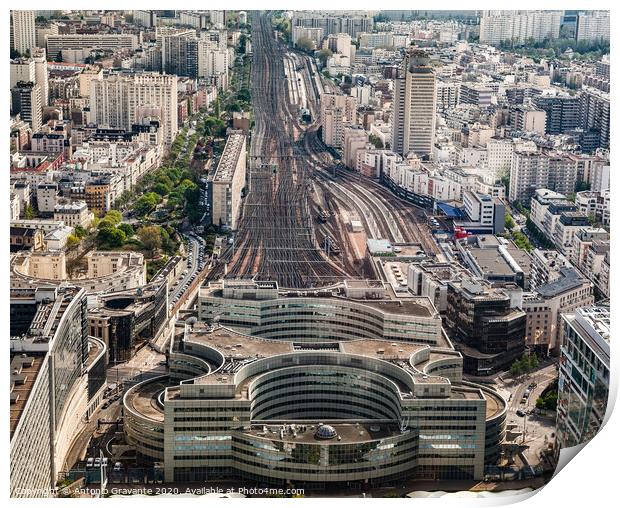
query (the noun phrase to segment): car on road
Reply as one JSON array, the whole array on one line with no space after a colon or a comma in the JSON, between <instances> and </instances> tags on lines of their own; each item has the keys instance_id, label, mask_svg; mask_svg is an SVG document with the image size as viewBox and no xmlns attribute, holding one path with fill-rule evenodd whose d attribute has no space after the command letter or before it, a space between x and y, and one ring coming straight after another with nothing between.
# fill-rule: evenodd
<instances>
[{"instance_id":1,"label":"car on road","mask_svg":"<svg viewBox=\"0 0 620 508\"><path fill-rule=\"evenodd\" d=\"M165 366L167 364L166 360L161 360L163 361L159 361L158 364L158 365L163 366Z\"/></svg>"},{"instance_id":2,"label":"car on road","mask_svg":"<svg viewBox=\"0 0 620 508\"><path fill-rule=\"evenodd\" d=\"M522 410L520 409L516 411L517 416L522 417L523 417L527 414Z\"/></svg>"},{"instance_id":3,"label":"car on road","mask_svg":"<svg viewBox=\"0 0 620 508\"><path fill-rule=\"evenodd\" d=\"M113 469L116 473L117 472L121 471L122 465L122 463L120 462L116 462Z\"/></svg>"},{"instance_id":4,"label":"car on road","mask_svg":"<svg viewBox=\"0 0 620 508\"><path fill-rule=\"evenodd\" d=\"M94 459L93 457L89 457L87 460L86 467L89 468L93 467L94 465Z\"/></svg>"}]
</instances>

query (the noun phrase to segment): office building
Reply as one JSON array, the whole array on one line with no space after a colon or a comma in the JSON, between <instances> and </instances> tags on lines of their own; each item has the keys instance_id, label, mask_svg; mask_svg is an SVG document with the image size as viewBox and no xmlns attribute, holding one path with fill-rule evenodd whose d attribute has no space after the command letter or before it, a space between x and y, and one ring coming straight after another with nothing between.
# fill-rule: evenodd
<instances>
[{"instance_id":1,"label":"office building","mask_svg":"<svg viewBox=\"0 0 620 508\"><path fill-rule=\"evenodd\" d=\"M512 202L517 201L527 205L534 196L535 192L539 189L549 189L562 194L568 194L574 192L578 174L577 161L572 157L559 153L528 152L516 151L512 159L510 175L509 200Z\"/></svg>"},{"instance_id":2,"label":"office building","mask_svg":"<svg viewBox=\"0 0 620 508\"><path fill-rule=\"evenodd\" d=\"M447 306L445 323L449 336L453 341L457 350L463 355L464 361L463 366L464 372L475 375L487 375L509 368L513 362L522 356L525 348L525 335L526 315L521 309L511 306L511 297L503 289L495 288L486 282L463 278L461 281L448 281Z\"/></svg>"},{"instance_id":3,"label":"office building","mask_svg":"<svg viewBox=\"0 0 620 508\"><path fill-rule=\"evenodd\" d=\"M203 481L209 478L236 478L278 485L290 483L312 489L330 486L379 485L408 478L480 478L486 463L493 463L499 457L499 444L504 435L506 402L493 391L461 381L462 358L445 340L440 351L426 345L393 339L316 341L310 338L302 343L283 336L279 341L241 334L221 325L209 326L198 324L186 328L171 347L170 382L152 381L137 385L125 395L127 440L136 446L140 454L164 465L166 481ZM147 402L163 389L163 407Z\"/></svg>"},{"instance_id":4,"label":"office building","mask_svg":"<svg viewBox=\"0 0 620 508\"><path fill-rule=\"evenodd\" d=\"M36 83L36 76L35 63L32 58L18 58L10 61L10 87L12 88L16 86L18 82L31 82Z\"/></svg>"},{"instance_id":5,"label":"office building","mask_svg":"<svg viewBox=\"0 0 620 508\"><path fill-rule=\"evenodd\" d=\"M158 33L158 41L161 46L162 69L165 73L179 76L198 77L198 50L199 40L196 36L196 30L192 29L185 30L173 30L172 33L166 32L162 32Z\"/></svg>"},{"instance_id":6,"label":"office building","mask_svg":"<svg viewBox=\"0 0 620 508\"><path fill-rule=\"evenodd\" d=\"M533 102L536 107L546 112L546 121L545 130L546 134L561 134L579 127L581 122L580 111L580 98L577 96L541 96L533 98Z\"/></svg>"},{"instance_id":7,"label":"office building","mask_svg":"<svg viewBox=\"0 0 620 508\"><path fill-rule=\"evenodd\" d=\"M582 91L580 98L581 124L581 128L594 133L594 142L590 148L590 152L597 148L609 148L610 138L610 94L588 87Z\"/></svg>"},{"instance_id":8,"label":"office building","mask_svg":"<svg viewBox=\"0 0 620 508\"><path fill-rule=\"evenodd\" d=\"M144 279L141 284L131 289L120 288L114 289L98 295L96 302L89 308L88 319L89 334L104 342L109 352L109 363L113 365L130 360L139 348L149 341L158 337L168 320L168 287L167 280L151 281L148 285Z\"/></svg>"},{"instance_id":9,"label":"office building","mask_svg":"<svg viewBox=\"0 0 620 508\"><path fill-rule=\"evenodd\" d=\"M233 230L237 229L241 208L242 189L246 186L247 153L246 146L246 137L242 131L233 131L228 135L224 150L214 173L207 178L207 200L209 208L210 223L222 227L226 227Z\"/></svg>"},{"instance_id":10,"label":"office building","mask_svg":"<svg viewBox=\"0 0 620 508\"><path fill-rule=\"evenodd\" d=\"M423 51L417 50L411 50L404 59L401 71L401 77L394 79L393 117L392 122L392 151L404 156L412 152L421 157L430 155L433 150L435 135L437 95L435 72L430 65L429 56Z\"/></svg>"},{"instance_id":11,"label":"office building","mask_svg":"<svg viewBox=\"0 0 620 508\"><path fill-rule=\"evenodd\" d=\"M10 401L10 497L50 497L71 445L84 421L102 400L102 389L105 385L105 344L87 337L87 306L85 290L65 285L61 288L51 287L33 287L10 290L10 336L11 368Z\"/></svg>"},{"instance_id":12,"label":"office building","mask_svg":"<svg viewBox=\"0 0 620 508\"><path fill-rule=\"evenodd\" d=\"M464 263L474 275L481 279L485 279L494 284L500 285L511 284L527 289L529 282L531 266L531 258L527 252L518 248L512 241L489 234L477 234L461 239L456 242L457 251Z\"/></svg>"},{"instance_id":13,"label":"office building","mask_svg":"<svg viewBox=\"0 0 620 508\"><path fill-rule=\"evenodd\" d=\"M544 136L546 129L546 112L540 109L519 105L512 108L510 112L510 125L516 130L524 132L535 132Z\"/></svg>"},{"instance_id":14,"label":"office building","mask_svg":"<svg viewBox=\"0 0 620 508\"><path fill-rule=\"evenodd\" d=\"M490 106L492 102L492 98L494 95L493 89L487 85L479 84L473 83L475 84L461 84L460 91L459 102L462 104L470 104L482 107Z\"/></svg>"},{"instance_id":15,"label":"office building","mask_svg":"<svg viewBox=\"0 0 620 508\"><path fill-rule=\"evenodd\" d=\"M213 282L199 291L199 320L210 322L215 321L243 332L270 339L289 339L302 342L310 340L321 341L383 338L387 340L414 341L431 345L442 344L441 318L427 298L405 298L401 300L387 298L386 286L380 281L348 281L332 291L298 292L279 290L276 282L233 281L225 280L220 283ZM314 309L327 308L329 313ZM299 309L310 309L303 312ZM358 317L365 316L363 320Z\"/></svg>"},{"instance_id":16,"label":"office building","mask_svg":"<svg viewBox=\"0 0 620 508\"><path fill-rule=\"evenodd\" d=\"M610 374L610 309L602 307L585 307L562 315L563 326L558 387L558 397L556 427L556 457L561 449L572 447L590 440L601 428L606 412L609 394Z\"/></svg>"},{"instance_id":17,"label":"office building","mask_svg":"<svg viewBox=\"0 0 620 508\"><path fill-rule=\"evenodd\" d=\"M150 10L133 10L133 16L134 24L146 27L147 28L155 28L158 24L158 11Z\"/></svg>"}]
</instances>

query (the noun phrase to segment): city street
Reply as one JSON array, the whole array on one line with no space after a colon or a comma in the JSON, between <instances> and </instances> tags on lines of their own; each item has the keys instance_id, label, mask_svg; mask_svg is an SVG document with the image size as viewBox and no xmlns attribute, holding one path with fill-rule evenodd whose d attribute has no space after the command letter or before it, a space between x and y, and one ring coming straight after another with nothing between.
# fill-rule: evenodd
<instances>
[{"instance_id":1,"label":"city street","mask_svg":"<svg viewBox=\"0 0 620 508\"><path fill-rule=\"evenodd\" d=\"M557 379L556 364L542 365L540 369L513 380L509 375L502 376L502 380L498 379L498 390L508 401L508 407L507 426L515 425L514 431L523 434L515 441L530 447L523 453L529 464L534 465L540 462L540 453L552 439L552 435L555 431L555 416L545 416L533 413L536 407L536 401L547 387ZM523 403L523 398L525 393L534 382L536 387L531 388L529 397ZM522 411L525 416L519 416L516 411Z\"/></svg>"}]
</instances>

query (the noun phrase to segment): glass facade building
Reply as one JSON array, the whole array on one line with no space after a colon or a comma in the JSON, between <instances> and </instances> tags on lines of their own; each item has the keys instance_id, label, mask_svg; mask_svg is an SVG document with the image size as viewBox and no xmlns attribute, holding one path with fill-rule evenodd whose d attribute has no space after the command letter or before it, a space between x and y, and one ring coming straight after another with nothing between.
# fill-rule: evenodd
<instances>
[{"instance_id":1,"label":"glass facade building","mask_svg":"<svg viewBox=\"0 0 620 508\"><path fill-rule=\"evenodd\" d=\"M557 429L556 434L556 451L583 443L592 438L601 427L605 416L609 392L610 348L610 313L608 308L600 307L589 307L577 310L573 313L562 315L563 328L558 386Z\"/></svg>"},{"instance_id":2,"label":"glass facade building","mask_svg":"<svg viewBox=\"0 0 620 508\"><path fill-rule=\"evenodd\" d=\"M224 327L196 324L172 345L169 375L134 386L125 396L125 431L129 442L135 445L141 455L163 463L166 481L186 482L236 478L243 481L322 488L327 485L389 484L408 478L445 479L481 479L486 459L493 460L503 436L506 405L502 398L490 389L461 382L462 356L451 348L433 348L425 344L371 340L301 342L251 337Z\"/></svg>"}]
</instances>

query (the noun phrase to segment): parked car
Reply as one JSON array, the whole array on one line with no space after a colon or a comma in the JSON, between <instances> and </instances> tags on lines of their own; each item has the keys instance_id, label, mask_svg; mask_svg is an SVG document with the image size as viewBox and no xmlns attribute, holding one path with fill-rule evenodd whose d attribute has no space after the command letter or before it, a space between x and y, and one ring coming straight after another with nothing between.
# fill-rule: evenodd
<instances>
[{"instance_id":1,"label":"parked car","mask_svg":"<svg viewBox=\"0 0 620 508\"><path fill-rule=\"evenodd\" d=\"M525 415L525 412L522 410L520 409L516 411L517 416L522 417L526 416Z\"/></svg>"},{"instance_id":2,"label":"parked car","mask_svg":"<svg viewBox=\"0 0 620 508\"><path fill-rule=\"evenodd\" d=\"M113 469L116 473L117 472L121 471L122 465L122 463L120 462L116 462Z\"/></svg>"},{"instance_id":3,"label":"parked car","mask_svg":"<svg viewBox=\"0 0 620 508\"><path fill-rule=\"evenodd\" d=\"M94 465L94 459L93 457L89 457L87 460L86 467L89 468L93 467Z\"/></svg>"}]
</instances>

